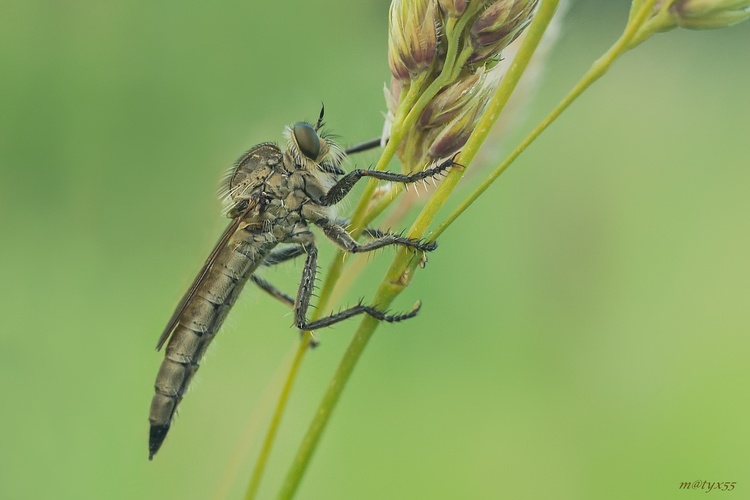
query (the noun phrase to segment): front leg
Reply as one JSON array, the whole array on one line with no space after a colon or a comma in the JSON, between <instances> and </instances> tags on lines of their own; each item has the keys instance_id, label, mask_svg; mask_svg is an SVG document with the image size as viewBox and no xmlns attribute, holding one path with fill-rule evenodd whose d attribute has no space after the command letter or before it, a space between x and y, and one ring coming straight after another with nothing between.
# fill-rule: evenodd
<instances>
[{"instance_id":1,"label":"front leg","mask_svg":"<svg viewBox=\"0 0 750 500\"><path fill-rule=\"evenodd\" d=\"M407 184L437 176L443 173L454 164L454 157L427 169L409 174L402 174L384 171L365 169L356 169L346 175L335 184L317 203L324 206L334 205L343 199L360 179L364 177L370 177L376 179Z\"/></svg>"},{"instance_id":2,"label":"front leg","mask_svg":"<svg viewBox=\"0 0 750 500\"><path fill-rule=\"evenodd\" d=\"M381 137L377 137L368 141L346 148L344 152L347 156L361 152L370 150L379 147L387 145L388 140L383 141Z\"/></svg>"}]
</instances>

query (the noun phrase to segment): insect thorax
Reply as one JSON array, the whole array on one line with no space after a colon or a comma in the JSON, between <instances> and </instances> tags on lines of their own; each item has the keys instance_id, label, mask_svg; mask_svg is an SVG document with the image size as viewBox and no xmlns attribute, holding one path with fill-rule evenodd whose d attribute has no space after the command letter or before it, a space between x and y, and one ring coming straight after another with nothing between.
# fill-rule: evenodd
<instances>
[{"instance_id":1,"label":"insect thorax","mask_svg":"<svg viewBox=\"0 0 750 500\"><path fill-rule=\"evenodd\" d=\"M257 225L260 230L274 233L280 241L287 240L291 234L300 230L299 225L303 225L306 219L332 218L334 214L333 208L321 206L318 202L336 181L340 170L339 166L343 158L337 145L321 136L321 147L317 159L310 158L298 146L294 132L289 129L288 149L283 153L274 143L262 143L252 148L239 159L225 178L223 189L224 200L228 205L227 214L231 219L245 213L244 218L251 225ZM298 123L294 130L300 128ZM246 211L251 204L251 210Z\"/></svg>"}]
</instances>

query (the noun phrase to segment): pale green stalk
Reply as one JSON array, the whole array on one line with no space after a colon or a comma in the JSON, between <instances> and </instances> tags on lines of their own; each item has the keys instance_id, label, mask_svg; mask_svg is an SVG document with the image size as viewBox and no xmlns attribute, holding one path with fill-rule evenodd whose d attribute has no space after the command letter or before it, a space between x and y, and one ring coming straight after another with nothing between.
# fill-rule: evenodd
<instances>
[{"instance_id":1,"label":"pale green stalk","mask_svg":"<svg viewBox=\"0 0 750 500\"><path fill-rule=\"evenodd\" d=\"M422 77L411 84L402 96L399 105L399 114L393 122L400 125L395 127L375 169L383 170L388 166L405 134L416 121L423 108L429 101L422 98L429 91L434 96L442 87L432 91L435 81L425 91L426 79L429 73L425 73ZM310 332L304 332L302 341L295 357L295 361L286 378L283 391L276 408L264 440L259 457L255 464L249 485L245 496L246 500L254 499L264 472L289 395L308 345L312 338ZM318 297L318 303L311 320L318 319L327 309L336 284L340 277L344 263L344 251L338 251L331 264ZM377 186L377 182L369 182L352 217L351 225L352 229L351 234L356 239L366 225L364 221L369 203ZM453 55L457 51L454 46Z\"/></svg>"},{"instance_id":2,"label":"pale green stalk","mask_svg":"<svg viewBox=\"0 0 750 500\"><path fill-rule=\"evenodd\" d=\"M349 377L368 342L379 324L377 320L366 315L363 319L334 375L306 434L284 482L279 498L286 499L292 498L298 487L324 429ZM493 100L503 106L518 80L556 9L558 0L543 0L523 43L527 50L521 49L514 63L503 81L509 81L505 85L501 84L497 92L508 93L508 96ZM387 308L394 299L408 284L411 280L412 273L419 260L414 252L400 250L374 297L373 302L381 308ZM429 223L434 217L436 210L435 204L428 204L413 227L409 237L420 237ZM475 139L472 147L467 143L466 149L473 148L472 158L487 133L486 126L491 125L489 118L487 123L477 128L482 139ZM496 119L500 110L488 111ZM414 120L418 115L413 109L409 116L414 115ZM450 175L441 184L441 188L451 177ZM457 182L458 174L453 176ZM455 168L459 172L463 169Z\"/></svg>"},{"instance_id":3,"label":"pale green stalk","mask_svg":"<svg viewBox=\"0 0 750 500\"><path fill-rule=\"evenodd\" d=\"M490 175L471 195L464 200L458 208L441 223L431 235L430 239L435 239L467 209L507 168L563 111L591 85L605 74L618 57L634 46L638 30L648 18L656 0L645 0L636 13L631 15L631 19L622 35L608 51L602 57L595 61L591 67L573 88L552 111ZM439 192L430 200L441 205L445 198L438 199Z\"/></svg>"},{"instance_id":4,"label":"pale green stalk","mask_svg":"<svg viewBox=\"0 0 750 500\"><path fill-rule=\"evenodd\" d=\"M428 85L425 76L412 83L405 97L399 102L398 113L394 120L394 126L387 144L375 168L377 170L385 170L395 155L398 147L408 132L415 124L423 110L432 98L450 81L453 66L459 58L458 49L458 38L456 34L460 34L469 19L467 15L458 21L451 19L446 27L446 35L449 41L445 64L440 75ZM372 181L367 184L350 221L351 234L355 239L359 237L369 221L388 206L395 197L384 200L378 206L378 210L374 214L368 214L368 206L378 185L378 181ZM332 260L318 298L317 310L322 311L326 310L335 285L340 277L344 262L344 251L338 250Z\"/></svg>"},{"instance_id":5,"label":"pale green stalk","mask_svg":"<svg viewBox=\"0 0 750 500\"><path fill-rule=\"evenodd\" d=\"M251 478L245 496L245 500L253 500L256 496L274 441L293 385L299 372L299 368L310 343L312 336L310 332L303 332L303 336L297 350L293 364L285 379L284 386L262 445L260 453L253 470ZM318 304L312 315L311 320L319 319L326 310L336 282L340 276L344 264L343 252L338 252L331 265L325 281L318 297ZM397 145L396 141L390 141L384 150L375 169L384 170L395 154ZM403 99L407 104L415 103L420 85L418 82L410 86L409 90L404 94ZM369 197L367 191L372 185L372 192L376 186L371 182L359 203L357 214L364 204L364 210L368 205L362 203L373 195L370 191ZM403 137L403 129L399 133L399 137Z\"/></svg>"},{"instance_id":6,"label":"pale green stalk","mask_svg":"<svg viewBox=\"0 0 750 500\"><path fill-rule=\"evenodd\" d=\"M365 316L334 377L293 463L282 490L280 498L291 498L298 485L330 415L358 359L378 324L376 320ZM557 6L557 0L543 1L527 33L525 41L482 118L463 150L458 161L469 165L506 103ZM632 15L629 27L615 46L602 58L596 62L576 87L550 115L472 195L431 235L431 240L444 231L507 167L575 98L604 73L615 59L628 48L628 43L654 3L650 0L640 7L637 17ZM415 82L402 97L391 138L375 168L383 171L389 164L406 132L413 125L426 105L453 76L469 54L457 54L458 44L452 43L449 48L444 71L423 91L424 81ZM245 498L254 498L292 385L310 338L306 333L286 382ZM411 275L417 263L410 251L400 251L373 301L381 307L387 307L411 280ZM463 168L454 168L440 186L411 229L410 236L417 237L423 235L447 197L452 192L463 173ZM368 214L367 208L378 183L372 182L367 186L353 217L354 237L359 234L366 223L384 210L395 196L383 200ZM324 311L343 267L343 255L336 255L321 292L317 314ZM449 26L446 31L460 33L461 27ZM411 110L404 117L403 110Z\"/></svg>"},{"instance_id":7,"label":"pale green stalk","mask_svg":"<svg viewBox=\"0 0 750 500\"><path fill-rule=\"evenodd\" d=\"M252 500L256 497L265 468L267 462L287 403L290 396L292 387L301 366L302 359L311 339L309 332L303 332L303 338L298 347L292 364L288 373L268 430L261 448L260 454L255 466L245 494L245 500Z\"/></svg>"},{"instance_id":8,"label":"pale green stalk","mask_svg":"<svg viewBox=\"0 0 750 500\"><path fill-rule=\"evenodd\" d=\"M418 238L424 235L427 229L463 174L465 166L471 162L509 98L555 11L559 0L542 0L538 11L528 30L526 38L488 107L457 160L460 165L451 170L412 226L408 237ZM622 36L591 68L554 110L531 132L511 154L431 235L429 239L434 239L459 217L562 112L593 83L604 75L617 58L650 36L657 30L648 23L657 0L633 0L627 26ZM333 410L361 354L379 324L378 320L365 316L332 379L299 449L282 487L280 498L291 498L296 491ZM430 100L449 82L456 76L469 54L457 51L459 45L455 39L451 42L451 36L462 31L455 19L450 19L445 29L449 40L448 52L442 73L427 86L427 78L414 82L402 96L390 140L375 169L383 170L389 164L403 138ZM373 302L382 308L387 308L395 298L410 282L419 260L414 253L401 248L375 295ZM401 189L393 189L391 199L382 199L373 207L369 206L377 183L370 181L353 216L353 236L358 236L366 223L386 208ZM306 334L284 389L269 435L272 441L292 383L310 337ZM325 310L343 266L343 255L338 253L322 290L319 311ZM262 455L263 462L268 454L265 446ZM255 490L248 490L248 498L252 498Z\"/></svg>"}]
</instances>

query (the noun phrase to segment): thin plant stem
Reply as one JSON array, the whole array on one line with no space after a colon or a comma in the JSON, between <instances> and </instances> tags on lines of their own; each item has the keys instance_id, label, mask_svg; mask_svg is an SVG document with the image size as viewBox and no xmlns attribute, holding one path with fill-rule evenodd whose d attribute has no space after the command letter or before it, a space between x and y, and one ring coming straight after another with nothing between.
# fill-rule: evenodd
<instances>
[{"instance_id":1,"label":"thin plant stem","mask_svg":"<svg viewBox=\"0 0 750 500\"><path fill-rule=\"evenodd\" d=\"M303 337L298 348L294 362L288 373L284 383L284 388L272 417L271 423L265 437L260 454L256 462L245 496L245 500L251 500L255 498L280 424L291 389L295 381L304 356L308 349L312 336L310 332L303 332ZM344 254L340 250L334 259L318 296L318 303L311 320L319 319L326 309L333 293L334 287L342 272L344 261ZM399 142L403 136L403 128L392 135L375 168L383 171L394 155ZM370 183L367 187L355 214L365 214L367 204L361 202L372 197L376 184ZM403 100L409 104L415 102L418 90L422 82L415 82L408 90ZM408 109L407 105L404 109Z\"/></svg>"},{"instance_id":2,"label":"thin plant stem","mask_svg":"<svg viewBox=\"0 0 750 500\"><path fill-rule=\"evenodd\" d=\"M283 414L290 396L292 387L300 368L304 353L307 351L310 339L309 332L303 332L303 339L299 344L285 381L270 424L263 443L245 494L245 500L252 500L256 497L265 468L269 458L272 447L280 425Z\"/></svg>"},{"instance_id":3,"label":"thin plant stem","mask_svg":"<svg viewBox=\"0 0 750 500\"><path fill-rule=\"evenodd\" d=\"M311 457L349 378L361 355L380 322L368 316L363 318L334 375L295 457L282 487L279 498L288 499L293 497L309 464ZM382 308L387 308L395 298L409 283L413 274L413 270L419 261L414 252L402 249L398 253L386 276L375 295L373 302ZM543 0L538 12L532 22L523 45L536 46L557 7L558 0ZM421 215L425 228L436 212L428 211L429 203ZM516 57L531 57L532 50L520 54ZM513 86L506 84L503 92L511 92ZM413 226L410 237L422 236L415 231ZM516 71L522 72L522 65L518 64ZM448 178L441 183L442 186Z\"/></svg>"},{"instance_id":4,"label":"thin plant stem","mask_svg":"<svg viewBox=\"0 0 750 500\"><path fill-rule=\"evenodd\" d=\"M323 431L353 369L379 323L371 317L364 317L333 378L290 469L280 494L280 498L291 498L296 490ZM622 37L605 55L594 63L589 71L562 102L456 211L439 226L429 239L434 239L446 229L571 103L597 79L602 76L616 59L631 46L638 29L652 8L655 0L645 0L629 23ZM468 165L474 157L509 98L557 7L558 0L543 1L526 36L528 41L524 43L483 116L459 157L459 163ZM465 59L465 53L458 53L458 43L451 43L449 48L444 71L424 89L425 81L419 81L411 85L399 106L399 111L390 140L375 168L382 171L389 164L405 134L416 121L423 109L451 78ZM374 302L385 309L409 283L418 261L410 251L400 250L374 298ZM421 237L463 174L464 168L456 168L449 173L411 228L410 237ZM393 190L390 200L383 200L367 213L377 183L369 182L352 219L353 235L358 236L366 223L384 210L401 190ZM343 255L336 255L321 292L318 311L324 311L343 270ZM307 342L302 343L287 382L269 433L272 442L299 364L307 348ZM264 445L263 461L267 460L270 444ZM403 110L409 110L404 117Z\"/></svg>"},{"instance_id":5,"label":"thin plant stem","mask_svg":"<svg viewBox=\"0 0 750 500\"><path fill-rule=\"evenodd\" d=\"M640 28L646 20L652 9L655 0L646 0L628 24L622 35L605 54L594 62L590 68L567 95L560 102L553 110L485 180L441 223L429 238L434 239L441 234L508 168L538 136L570 106L584 91L605 74L614 62L624 53L631 48ZM433 199L437 203L438 192Z\"/></svg>"},{"instance_id":6,"label":"thin plant stem","mask_svg":"<svg viewBox=\"0 0 750 500\"><path fill-rule=\"evenodd\" d=\"M260 454L257 460L244 499L251 500L255 498L282 418L288 399L297 376L303 359L313 338L311 332L303 332L303 336L297 351L294 362L289 371L284 383L284 388L272 417L271 423L264 439ZM312 320L319 319L327 308L334 290L334 286L341 275L344 262L344 253L339 251L333 261L319 294L317 307L313 313ZM402 139L407 128L403 127L392 134L375 168L383 171L395 154L398 145ZM369 183L355 212L352 235L356 238L361 231L357 229L356 214L365 214L367 206L364 202L372 197L376 183ZM410 109L415 103L421 89L424 84L424 79L413 82L403 97L405 104L403 110Z\"/></svg>"},{"instance_id":7,"label":"thin plant stem","mask_svg":"<svg viewBox=\"0 0 750 500\"><path fill-rule=\"evenodd\" d=\"M400 100L390 137L375 167L376 170L383 170L389 165L404 137L416 122L424 109L443 87L451 81L454 65L463 55L459 53L460 45L459 35L469 21L469 15L457 21L450 19L446 27L446 35L449 41L444 65L442 71L433 81L428 83L426 72L410 85L406 94ZM369 221L385 209L399 191L395 192L394 197L379 204L378 210L372 214L368 214L368 207L379 182L373 180L367 184L351 219L351 234L355 239L359 237ZM318 305L319 309L325 309L344 266L344 251L337 251L333 258L319 295ZM470 8L477 9L473 4Z\"/></svg>"},{"instance_id":8,"label":"thin plant stem","mask_svg":"<svg viewBox=\"0 0 750 500\"><path fill-rule=\"evenodd\" d=\"M284 386L267 432L264 439L260 454L255 464L245 496L245 500L253 500L256 496L274 441L293 385L299 372L299 368L313 338L311 332L302 332L302 338L297 350L294 361L285 379ZM334 286L341 274L344 261L342 252L338 252L335 258L319 295L317 307L313 313L312 320L319 319L325 310L333 293ZM375 169L383 170L395 153L398 144L404 132L400 132L388 142ZM415 101L421 82L414 82L405 94L404 99L408 104ZM360 202L359 210L364 205Z\"/></svg>"}]
</instances>

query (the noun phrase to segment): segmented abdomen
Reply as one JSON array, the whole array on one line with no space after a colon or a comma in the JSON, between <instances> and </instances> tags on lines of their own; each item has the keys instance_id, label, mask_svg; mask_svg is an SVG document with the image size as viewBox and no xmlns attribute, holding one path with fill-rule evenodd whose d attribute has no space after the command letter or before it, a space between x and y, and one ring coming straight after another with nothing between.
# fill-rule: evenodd
<instances>
[{"instance_id":1,"label":"segmented abdomen","mask_svg":"<svg viewBox=\"0 0 750 500\"><path fill-rule=\"evenodd\" d=\"M275 245L266 234L255 234L243 229L237 231L218 255L213 265L204 278L198 285L195 293L186 305L166 346L165 357L156 378L154 396L152 400L149 419L151 424L149 450L151 458L160 447L166 435L177 407L199 366L199 362L248 279Z\"/></svg>"}]
</instances>

